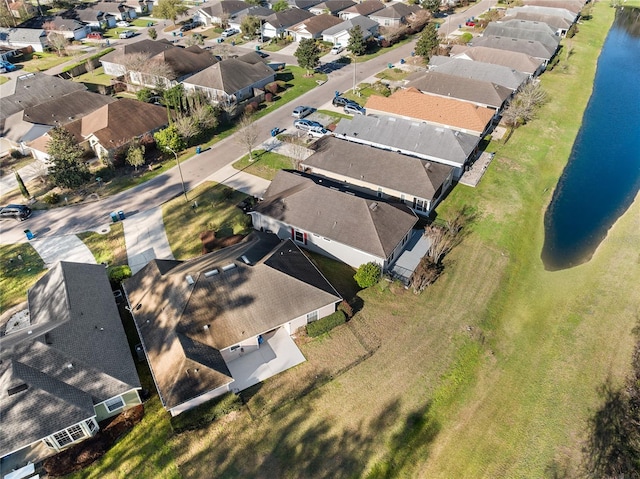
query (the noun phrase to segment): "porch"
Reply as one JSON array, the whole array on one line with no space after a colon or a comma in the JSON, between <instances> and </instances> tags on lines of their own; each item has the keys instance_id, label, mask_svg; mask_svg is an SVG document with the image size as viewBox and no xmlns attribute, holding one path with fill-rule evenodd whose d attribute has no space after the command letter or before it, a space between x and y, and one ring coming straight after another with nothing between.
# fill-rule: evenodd
<instances>
[{"instance_id":1,"label":"porch","mask_svg":"<svg viewBox=\"0 0 640 479\"><path fill-rule=\"evenodd\" d=\"M234 380L231 388L235 392L241 391L280 373L306 360L292 339L284 328L281 327L274 331L263 335L263 342L257 350L245 354L227 363L228 368Z\"/></svg>"},{"instance_id":2,"label":"porch","mask_svg":"<svg viewBox=\"0 0 640 479\"><path fill-rule=\"evenodd\" d=\"M408 285L412 274L417 267L420 261L427 252L430 246L430 240L424 234L424 230L413 230L413 234L409 240L406 247L398 259L388 271L388 274L397 279Z\"/></svg>"}]
</instances>

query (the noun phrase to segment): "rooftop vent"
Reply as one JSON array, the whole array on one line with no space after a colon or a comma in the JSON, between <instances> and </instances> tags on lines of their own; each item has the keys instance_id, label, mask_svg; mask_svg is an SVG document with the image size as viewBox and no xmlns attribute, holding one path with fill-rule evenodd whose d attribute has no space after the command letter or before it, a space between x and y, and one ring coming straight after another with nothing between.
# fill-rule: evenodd
<instances>
[{"instance_id":1,"label":"rooftop vent","mask_svg":"<svg viewBox=\"0 0 640 479\"><path fill-rule=\"evenodd\" d=\"M244 255L241 256L242 261L246 264L251 264L248 258Z\"/></svg>"},{"instance_id":2,"label":"rooftop vent","mask_svg":"<svg viewBox=\"0 0 640 479\"><path fill-rule=\"evenodd\" d=\"M192 276L191 275L187 275L185 279L189 285L193 285L194 284L194 280Z\"/></svg>"},{"instance_id":3,"label":"rooftop vent","mask_svg":"<svg viewBox=\"0 0 640 479\"><path fill-rule=\"evenodd\" d=\"M9 396L11 396L21 392L28 389L28 385L25 383L8 389L7 391Z\"/></svg>"},{"instance_id":4,"label":"rooftop vent","mask_svg":"<svg viewBox=\"0 0 640 479\"><path fill-rule=\"evenodd\" d=\"M225 272L230 270L236 268L236 267L235 263L232 263L222 267L222 271L226 271Z\"/></svg>"},{"instance_id":5,"label":"rooftop vent","mask_svg":"<svg viewBox=\"0 0 640 479\"><path fill-rule=\"evenodd\" d=\"M372 211L375 211L377 209L378 205L378 203L376 202L374 202L369 205L369 209Z\"/></svg>"},{"instance_id":6,"label":"rooftop vent","mask_svg":"<svg viewBox=\"0 0 640 479\"><path fill-rule=\"evenodd\" d=\"M214 269L209 271L208 271L204 273L204 276L208 278L215 275L219 274L219 270L218 269Z\"/></svg>"}]
</instances>

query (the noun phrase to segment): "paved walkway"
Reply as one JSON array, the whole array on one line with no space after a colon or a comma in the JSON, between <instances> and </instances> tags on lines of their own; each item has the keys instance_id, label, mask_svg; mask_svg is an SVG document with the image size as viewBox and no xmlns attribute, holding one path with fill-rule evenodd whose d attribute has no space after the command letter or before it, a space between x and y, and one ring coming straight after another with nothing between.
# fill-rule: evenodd
<instances>
[{"instance_id":1,"label":"paved walkway","mask_svg":"<svg viewBox=\"0 0 640 479\"><path fill-rule=\"evenodd\" d=\"M165 230L162 215L162 207L156 207L141 213L139 213L123 221L125 241L129 265L133 274L139 271L152 260L156 258L165 259L174 259Z\"/></svg>"},{"instance_id":2,"label":"paved walkway","mask_svg":"<svg viewBox=\"0 0 640 479\"><path fill-rule=\"evenodd\" d=\"M50 237L39 239L34 239L30 241L31 245L42 258L46 267L50 267L58 261L63 261L83 263L96 264L96 260L87 246L75 235L66 235L64 236Z\"/></svg>"}]
</instances>

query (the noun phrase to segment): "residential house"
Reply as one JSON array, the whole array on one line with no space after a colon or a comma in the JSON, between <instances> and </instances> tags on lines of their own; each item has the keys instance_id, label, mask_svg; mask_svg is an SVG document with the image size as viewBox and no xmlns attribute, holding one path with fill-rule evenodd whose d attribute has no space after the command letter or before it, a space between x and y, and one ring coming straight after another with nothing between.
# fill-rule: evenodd
<instances>
[{"instance_id":1,"label":"residential house","mask_svg":"<svg viewBox=\"0 0 640 479\"><path fill-rule=\"evenodd\" d=\"M349 0L327 0L323 2L313 6L308 9L312 14L316 15L320 15L324 13L336 16L342 11L355 5L356 2Z\"/></svg>"},{"instance_id":2,"label":"residential house","mask_svg":"<svg viewBox=\"0 0 640 479\"><path fill-rule=\"evenodd\" d=\"M433 163L437 163L453 167L453 176L456 181L461 177L468 162L474 158L478 151L478 146L481 140L478 136L464 133L444 127L431 125L423 122L387 116L354 115L351 120L344 119L339 122L334 132L335 137L357 143L416 157Z\"/></svg>"},{"instance_id":3,"label":"residential house","mask_svg":"<svg viewBox=\"0 0 640 479\"><path fill-rule=\"evenodd\" d=\"M505 103L512 95L513 91L508 88L489 81L479 80L432 71L412 73L407 79L406 88L415 88L423 93L466 101L482 107L491 108L500 112Z\"/></svg>"},{"instance_id":4,"label":"residential house","mask_svg":"<svg viewBox=\"0 0 640 479\"><path fill-rule=\"evenodd\" d=\"M295 8L291 8L280 12L276 12L266 18L262 26L262 33L265 38L272 38L281 37L289 34L289 30L295 25L314 16L309 11Z\"/></svg>"},{"instance_id":5,"label":"residential house","mask_svg":"<svg viewBox=\"0 0 640 479\"><path fill-rule=\"evenodd\" d=\"M148 15L152 12L154 2L151 0L126 0L122 3L129 7L132 7L135 11L138 17Z\"/></svg>"},{"instance_id":6,"label":"residential house","mask_svg":"<svg viewBox=\"0 0 640 479\"><path fill-rule=\"evenodd\" d=\"M383 9L369 15L369 18L377 22L380 26L387 27L396 27L408 23L408 20L413 14L422 8L418 5L409 5L399 2L394 2Z\"/></svg>"},{"instance_id":7,"label":"residential house","mask_svg":"<svg viewBox=\"0 0 640 479\"><path fill-rule=\"evenodd\" d=\"M116 16L110 13L105 13L104 11L90 7L84 8L76 8L76 14L78 19L94 30L101 30L115 27L118 20Z\"/></svg>"},{"instance_id":8,"label":"residential house","mask_svg":"<svg viewBox=\"0 0 640 479\"><path fill-rule=\"evenodd\" d=\"M186 261L154 259L124 283L124 288L162 404L173 416L230 391L239 392L304 361L304 357L290 336L306 324L332 314L341 297L292 240L281 241L274 235L255 232L239 244Z\"/></svg>"},{"instance_id":9,"label":"residential house","mask_svg":"<svg viewBox=\"0 0 640 479\"><path fill-rule=\"evenodd\" d=\"M418 215L428 215L451 187L453 180L453 167L394 152L326 136L314 143L313 147L314 153L301 163L301 167L305 172L344 183L350 190L363 192L386 200L390 198L407 205Z\"/></svg>"},{"instance_id":10,"label":"residential house","mask_svg":"<svg viewBox=\"0 0 640 479\"><path fill-rule=\"evenodd\" d=\"M450 51L450 56L454 58L460 58L478 62L487 63L504 66L517 71L525 73L531 78L535 78L543 72L545 65L544 61L526 54L513 51L478 46L458 45L454 45Z\"/></svg>"},{"instance_id":11,"label":"residential house","mask_svg":"<svg viewBox=\"0 0 640 479\"><path fill-rule=\"evenodd\" d=\"M555 34L554 30L546 24L522 20L510 20L506 22L492 22L488 24L483 34L487 36L506 37L537 41L544 45L548 52L552 57L558 49L561 37Z\"/></svg>"},{"instance_id":12,"label":"residential house","mask_svg":"<svg viewBox=\"0 0 640 479\"><path fill-rule=\"evenodd\" d=\"M0 396L0 455L3 467L19 467L29 462L37 462L96 434L100 422L140 403L139 391L141 387L124 330L104 266L59 261L27 292L27 302L2 314L0 330L0 374L2 389Z\"/></svg>"},{"instance_id":13,"label":"residential house","mask_svg":"<svg viewBox=\"0 0 640 479\"><path fill-rule=\"evenodd\" d=\"M324 31L343 22L340 18L327 14L322 14L313 16L291 27L289 31L297 42L304 38L309 39L317 39L321 38Z\"/></svg>"},{"instance_id":14,"label":"residential house","mask_svg":"<svg viewBox=\"0 0 640 479\"><path fill-rule=\"evenodd\" d=\"M379 24L375 21L369 18L361 16L356 16L324 31L322 35L323 41L330 42L334 44L341 44L346 46L348 44L351 28L352 30L357 24L361 29L365 40L378 34Z\"/></svg>"},{"instance_id":15,"label":"residential house","mask_svg":"<svg viewBox=\"0 0 640 479\"><path fill-rule=\"evenodd\" d=\"M433 56L429 61L429 70L436 72L449 74L454 76L491 82L506 87L513 91L519 90L531 78L525 73L521 72L499 65L468 60L461 58L455 58L443 56Z\"/></svg>"},{"instance_id":16,"label":"residential house","mask_svg":"<svg viewBox=\"0 0 640 479\"><path fill-rule=\"evenodd\" d=\"M111 2L102 1L91 4L92 9L104 12L106 14L113 15L119 21L131 21L137 18L137 12L135 6L120 2ZM139 6L138 2L134 3Z\"/></svg>"},{"instance_id":17,"label":"residential house","mask_svg":"<svg viewBox=\"0 0 640 479\"><path fill-rule=\"evenodd\" d=\"M215 25L221 25L226 26L229 21L233 19L236 14L251 7L251 4L238 0L222 0L210 6L198 9L193 16L194 20L201 22L206 26Z\"/></svg>"},{"instance_id":18,"label":"residential house","mask_svg":"<svg viewBox=\"0 0 640 479\"><path fill-rule=\"evenodd\" d=\"M564 9L569 11L577 16L579 15L586 2L579 0L524 0L523 2L524 6L534 6L551 8Z\"/></svg>"},{"instance_id":19,"label":"residential house","mask_svg":"<svg viewBox=\"0 0 640 479\"><path fill-rule=\"evenodd\" d=\"M298 8L307 10L312 7L320 3L323 0L287 0L288 4L289 4L290 8ZM277 0L270 0L268 3L270 8L274 8L273 7Z\"/></svg>"},{"instance_id":20,"label":"residential house","mask_svg":"<svg viewBox=\"0 0 640 479\"><path fill-rule=\"evenodd\" d=\"M21 48L29 48L36 52L44 52L48 45L48 42L46 32L41 28L8 28L0 27L0 45L4 46L8 46L14 49Z\"/></svg>"},{"instance_id":21,"label":"residential house","mask_svg":"<svg viewBox=\"0 0 640 479\"><path fill-rule=\"evenodd\" d=\"M255 89L263 89L265 85L275 80L275 73L273 69L266 65L258 55L253 52L238 58L230 58L215 64L185 80L183 84L186 91L196 91L202 93L214 103L231 104L236 104L256 96Z\"/></svg>"},{"instance_id":22,"label":"residential house","mask_svg":"<svg viewBox=\"0 0 640 479\"><path fill-rule=\"evenodd\" d=\"M263 22L270 16L275 13L273 10L260 6L251 6L247 9L239 12L232 17L228 22L229 27L237 29L239 31L241 31L241 26L244 19L249 16L254 17L258 19Z\"/></svg>"},{"instance_id":23,"label":"residential house","mask_svg":"<svg viewBox=\"0 0 640 479\"><path fill-rule=\"evenodd\" d=\"M564 37L569 29L575 22L575 18L569 19L562 15L557 15L545 13L539 13L532 10L537 7L515 7L517 8L510 9L505 17L503 17L503 20L522 20L546 23L554 30L555 34ZM572 14L566 10L558 9L548 9L551 10L560 10L566 12L570 18Z\"/></svg>"},{"instance_id":24,"label":"residential house","mask_svg":"<svg viewBox=\"0 0 640 479\"><path fill-rule=\"evenodd\" d=\"M547 47L538 41L529 39L521 39L509 37L491 36L484 35L479 37L475 37L468 45L475 47L485 47L523 53L543 61L545 69L549 61L555 53L550 51Z\"/></svg>"},{"instance_id":25,"label":"residential house","mask_svg":"<svg viewBox=\"0 0 640 479\"><path fill-rule=\"evenodd\" d=\"M16 78L15 93L0 98L0 134L15 148L19 149L24 154L28 154L27 145L41 137L54 126L64 125L84 116L116 100L115 98L87 91L86 86L80 83L73 82L43 73L29 73ZM46 156L39 156L31 151L37 159L46 160Z\"/></svg>"},{"instance_id":26,"label":"residential house","mask_svg":"<svg viewBox=\"0 0 640 479\"><path fill-rule=\"evenodd\" d=\"M106 74L116 76L126 76L127 81L133 85L155 88L159 85L163 85L168 88L173 86L194 74L201 71L219 61L208 51L196 45L185 48L173 44L167 40L142 40L138 42L127 44L99 58ZM134 71L131 62L131 58L136 66Z\"/></svg>"},{"instance_id":27,"label":"residential house","mask_svg":"<svg viewBox=\"0 0 640 479\"><path fill-rule=\"evenodd\" d=\"M365 0L363 1L343 10L339 12L339 17L344 20L347 20L359 16L368 16L385 8L385 5L379 0Z\"/></svg>"},{"instance_id":28,"label":"residential house","mask_svg":"<svg viewBox=\"0 0 640 479\"><path fill-rule=\"evenodd\" d=\"M12 16L17 19L23 19L28 18L36 14L37 10L35 6L29 2L16 0L17 1L12 1L5 4L8 8Z\"/></svg>"},{"instance_id":29,"label":"residential house","mask_svg":"<svg viewBox=\"0 0 640 479\"><path fill-rule=\"evenodd\" d=\"M68 40L81 40L91 31L90 27L78 19L75 10L69 10L58 15L52 16L39 16L30 19L17 26L21 28L44 29L48 32L61 35Z\"/></svg>"},{"instance_id":30,"label":"residential house","mask_svg":"<svg viewBox=\"0 0 640 479\"><path fill-rule=\"evenodd\" d=\"M496 112L492 109L478 106L468 102L455 99L423 94L413 87L394 92L391 96L387 97L375 95L370 96L366 104L367 114L375 114L387 115L412 120L422 121L435 126L442 126L480 137L482 137L487 133L496 117Z\"/></svg>"},{"instance_id":31,"label":"residential house","mask_svg":"<svg viewBox=\"0 0 640 479\"><path fill-rule=\"evenodd\" d=\"M325 186L326 180L297 172L281 170L276 175L264 195L263 199L251 213L254 229L273 232L281 238L290 238L305 249L339 260L356 268L365 263L375 262L385 270L389 268L401 253L418 218L406 205L383 202L375 198L366 198L349 193Z\"/></svg>"}]
</instances>

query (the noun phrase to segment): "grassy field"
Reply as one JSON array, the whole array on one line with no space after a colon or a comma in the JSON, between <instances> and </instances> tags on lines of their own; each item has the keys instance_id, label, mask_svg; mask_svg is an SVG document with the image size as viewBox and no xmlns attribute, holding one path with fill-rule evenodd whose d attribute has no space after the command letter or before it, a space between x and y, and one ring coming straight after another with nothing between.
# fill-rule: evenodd
<instances>
[{"instance_id":1,"label":"grassy field","mask_svg":"<svg viewBox=\"0 0 640 479\"><path fill-rule=\"evenodd\" d=\"M242 393L246 408L204 429L171 437L156 399L147 404L149 417L94 466L73 477L136 477L367 478L423 477L428 478L585 477L580 468L582 446L589 418L600 404L599 387L608 380L617 385L630 368L632 332L639 318L640 204L637 200L612 229L590 262L569 270L547 273L539 258L544 236L543 215L567 159L590 93L596 58L614 12L603 2L595 4L594 19L581 25L568 66L544 74L541 82L551 99L532 123L517 130L507 145L492 143L497 156L477 189L458 186L437 211L442 218L463 205L471 205L478 216L463 243L448 256L444 275L422 295L417 296L387 281L358 294L364 306L350 322L313 341L302 335L296 340L308 361ZM199 247L198 234L210 219L206 213L212 208L232 225L234 221L218 195L193 213L180 197L164 213L172 245L179 244L180 257Z\"/></svg>"},{"instance_id":2,"label":"grassy field","mask_svg":"<svg viewBox=\"0 0 640 479\"><path fill-rule=\"evenodd\" d=\"M236 205L248 196L222 185L209 182L205 182L189 192L189 203L186 203L182 195L168 202L163 205L163 219L173 254L176 259L188 259L202 254L202 243L199 236L203 231L212 230L216 233L216 237L226 237L235 234L246 234L251 231L250 218ZM197 208L192 207L195 200L198 204Z\"/></svg>"},{"instance_id":3,"label":"grassy field","mask_svg":"<svg viewBox=\"0 0 640 479\"><path fill-rule=\"evenodd\" d=\"M253 153L253 161L249 161L249 154L232 164L235 169L240 170L271 181L279 170L284 169L295 169L294 160L286 156L273 152L262 150L255 150Z\"/></svg>"},{"instance_id":4,"label":"grassy field","mask_svg":"<svg viewBox=\"0 0 640 479\"><path fill-rule=\"evenodd\" d=\"M29 243L20 243L11 245L0 245L0 311L4 311L26 300L26 296L27 290L47 271L44 267L44 263L38 254Z\"/></svg>"}]
</instances>

